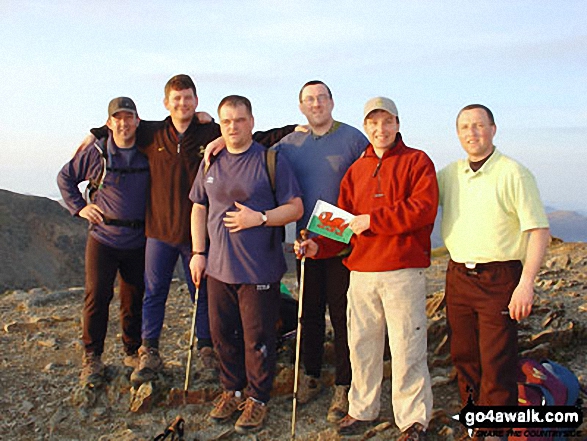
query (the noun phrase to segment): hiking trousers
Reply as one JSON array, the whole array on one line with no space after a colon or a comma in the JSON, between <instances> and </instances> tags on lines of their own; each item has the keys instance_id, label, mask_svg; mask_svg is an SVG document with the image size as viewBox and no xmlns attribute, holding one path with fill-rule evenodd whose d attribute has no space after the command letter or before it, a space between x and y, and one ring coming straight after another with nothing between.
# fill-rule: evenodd
<instances>
[{"instance_id":1,"label":"hiking trousers","mask_svg":"<svg viewBox=\"0 0 587 441\"><path fill-rule=\"evenodd\" d=\"M302 309L302 357L306 373L317 378L320 377L323 359L326 324L325 314L327 305L332 326L334 331L335 367L335 385L351 385L351 373L347 329L347 292L349 284L349 271L342 262L343 257L334 257L326 259L305 259L305 270L304 293ZM298 259L297 264L298 281L300 276L300 262Z\"/></svg>"},{"instance_id":2,"label":"hiking trousers","mask_svg":"<svg viewBox=\"0 0 587 441\"><path fill-rule=\"evenodd\" d=\"M265 403L269 402L276 366L276 339L277 335L276 324L279 316L280 296L280 283L262 284L229 284L208 276L210 319L213 343L220 363L220 379L225 391L241 391L247 388L246 395Z\"/></svg>"},{"instance_id":3,"label":"hiking trousers","mask_svg":"<svg viewBox=\"0 0 587 441\"><path fill-rule=\"evenodd\" d=\"M446 287L447 315L452 359L457 371L460 396L462 403L466 404L470 391L476 404L488 406L504 405L517 406L517 380L516 376L518 359L517 322L509 317L508 306L513 292L520 280L522 269L521 261L495 262L479 265L473 270L466 269L465 265L451 260L448 265L446 276Z\"/></svg>"},{"instance_id":4,"label":"hiking trousers","mask_svg":"<svg viewBox=\"0 0 587 441\"><path fill-rule=\"evenodd\" d=\"M147 346L157 346L161 333L165 316L165 307L174 271L178 258L181 257L188 290L193 304L195 296L195 287L189 267L191 256L191 244L174 245L151 238L147 238L145 256L145 296L143 304L143 319L142 334L143 344ZM201 340L210 341L207 292L205 278L199 289L196 317L196 333L198 340L198 348L202 347ZM182 323L177 326L190 326L186 323Z\"/></svg>"},{"instance_id":5,"label":"hiking trousers","mask_svg":"<svg viewBox=\"0 0 587 441\"><path fill-rule=\"evenodd\" d=\"M380 412L383 371L383 361L386 327L391 355L392 377L391 398L396 425L403 432L417 422L427 427L431 417L432 407L432 392L427 360L426 283L423 269L410 268L383 272L351 272L348 296L348 323L352 373L352 381L349 393L349 415L360 420L375 420Z\"/></svg>"},{"instance_id":6,"label":"hiking trousers","mask_svg":"<svg viewBox=\"0 0 587 441\"><path fill-rule=\"evenodd\" d=\"M136 352L141 343L141 325L142 305L144 289L144 247L136 249L119 249L104 245L89 235L87 240L85 260L86 269L82 340L86 352L98 355L103 353L109 317L109 306L114 294L114 283L118 272L119 278L120 318L122 330L122 340L125 352L129 354Z\"/></svg>"}]
</instances>

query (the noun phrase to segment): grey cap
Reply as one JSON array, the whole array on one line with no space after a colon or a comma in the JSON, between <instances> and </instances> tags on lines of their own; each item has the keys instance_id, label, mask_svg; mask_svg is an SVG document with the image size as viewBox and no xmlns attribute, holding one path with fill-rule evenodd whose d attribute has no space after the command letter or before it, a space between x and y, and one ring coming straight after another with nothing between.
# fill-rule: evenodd
<instances>
[{"instance_id":1,"label":"grey cap","mask_svg":"<svg viewBox=\"0 0 587 441\"><path fill-rule=\"evenodd\" d=\"M119 97L111 100L108 107L108 113L109 117L113 116L116 112L124 111L131 112L137 115L137 111L136 106L132 99L125 97Z\"/></svg>"},{"instance_id":2,"label":"grey cap","mask_svg":"<svg viewBox=\"0 0 587 441\"><path fill-rule=\"evenodd\" d=\"M389 113L394 116L398 116L398 112L397 108L395 104L391 99L384 97L376 97L367 101L364 107L364 119L373 111L378 110L383 110Z\"/></svg>"}]
</instances>

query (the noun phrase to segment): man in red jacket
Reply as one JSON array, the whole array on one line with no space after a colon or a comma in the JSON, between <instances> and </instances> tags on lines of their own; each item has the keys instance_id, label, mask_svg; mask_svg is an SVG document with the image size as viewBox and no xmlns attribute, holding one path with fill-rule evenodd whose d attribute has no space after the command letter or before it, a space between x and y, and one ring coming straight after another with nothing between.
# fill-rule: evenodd
<instances>
[{"instance_id":1,"label":"man in red jacket","mask_svg":"<svg viewBox=\"0 0 587 441\"><path fill-rule=\"evenodd\" d=\"M352 251L344 262L351 272L348 294L348 325L352 380L349 395L349 412L339 423L339 434L357 434L377 419L380 409L383 355L386 329L388 333L392 358L392 400L395 422L403 433L398 439L402 441L425 439L432 408L432 395L427 360L426 282L423 269L430 265L430 239L438 203L438 188L433 163L424 152L405 146L399 131L398 107L388 98L378 97L367 101L364 111L364 128L370 142L364 154L351 166L342 180L338 206L357 216L348 224L354 234L351 240ZM295 244L296 252L305 247L305 257L324 258L336 254L346 245L320 237Z\"/></svg>"}]
</instances>

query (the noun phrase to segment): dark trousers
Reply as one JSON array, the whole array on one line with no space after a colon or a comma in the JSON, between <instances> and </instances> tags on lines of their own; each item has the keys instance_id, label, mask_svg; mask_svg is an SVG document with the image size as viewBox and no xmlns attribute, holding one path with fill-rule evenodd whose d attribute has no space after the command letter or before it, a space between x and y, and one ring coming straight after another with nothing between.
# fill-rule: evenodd
<instances>
[{"instance_id":1,"label":"dark trousers","mask_svg":"<svg viewBox=\"0 0 587 441\"><path fill-rule=\"evenodd\" d=\"M276 324L279 316L280 298L280 283L261 285L239 284L227 284L208 276L210 327L212 338L220 363L220 379L225 390L240 391L247 387L247 395L267 404L269 400L276 368Z\"/></svg>"},{"instance_id":2,"label":"dark trousers","mask_svg":"<svg viewBox=\"0 0 587 441\"><path fill-rule=\"evenodd\" d=\"M468 270L464 264L455 263L451 260L448 265L446 276L446 290L447 312L452 360L457 370L460 395L463 405L467 400L470 392L477 405L517 405L517 386L516 377L518 357L517 322L509 317L508 307L512 294L520 279L522 268L521 261L497 262L478 265L475 270Z\"/></svg>"},{"instance_id":3,"label":"dark trousers","mask_svg":"<svg viewBox=\"0 0 587 441\"><path fill-rule=\"evenodd\" d=\"M113 289L117 271L119 275L120 318L122 329L122 339L125 351L128 355L136 351L141 343L141 326L142 306L144 290L144 248L126 250L113 248L102 244L88 235L85 264L86 265L85 302L83 312L83 332L82 339L85 351L99 354L103 353L109 315L109 305L113 297Z\"/></svg>"},{"instance_id":4,"label":"dark trousers","mask_svg":"<svg viewBox=\"0 0 587 441\"><path fill-rule=\"evenodd\" d=\"M320 377L324 350L326 305L328 305L329 313L334 332L334 343L336 359L336 366L335 385L350 385L351 379L351 372L348 341L346 308L347 310L347 293L349 284L350 272L342 263L342 256L333 258L316 260L306 258L305 267L304 293L302 311L302 353L306 373L315 377ZM297 274L299 280L300 274L300 261L297 261Z\"/></svg>"}]
</instances>

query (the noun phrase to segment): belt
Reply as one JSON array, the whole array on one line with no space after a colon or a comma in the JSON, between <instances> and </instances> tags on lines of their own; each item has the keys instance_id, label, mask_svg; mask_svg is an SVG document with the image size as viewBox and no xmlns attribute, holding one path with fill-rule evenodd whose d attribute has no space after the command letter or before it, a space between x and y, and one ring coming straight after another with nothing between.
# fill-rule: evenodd
<instances>
[{"instance_id":1,"label":"belt","mask_svg":"<svg viewBox=\"0 0 587 441\"><path fill-rule=\"evenodd\" d=\"M106 225L119 226L130 227L128 228L138 229L142 228L146 225L144 220L133 220L113 219L104 217L104 222Z\"/></svg>"},{"instance_id":2,"label":"belt","mask_svg":"<svg viewBox=\"0 0 587 441\"><path fill-rule=\"evenodd\" d=\"M498 268L513 268L521 266L521 260L499 261L481 263L471 262L461 263L450 260L451 265L464 271L468 274L475 275L482 271L487 270Z\"/></svg>"}]
</instances>

